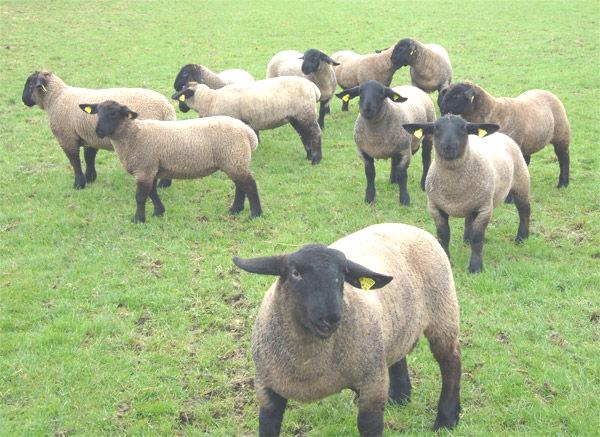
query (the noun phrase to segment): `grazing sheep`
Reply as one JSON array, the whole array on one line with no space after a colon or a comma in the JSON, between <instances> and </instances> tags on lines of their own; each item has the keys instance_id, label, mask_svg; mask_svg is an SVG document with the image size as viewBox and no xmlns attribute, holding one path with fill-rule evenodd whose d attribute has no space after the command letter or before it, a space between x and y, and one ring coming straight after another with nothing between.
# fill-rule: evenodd
<instances>
[{"instance_id":1,"label":"grazing sheep","mask_svg":"<svg viewBox=\"0 0 600 437\"><path fill-rule=\"evenodd\" d=\"M82 101L103 101L109 99L117 99L129 106L138 113L141 118L164 120L175 120L176 116L174 108L166 98L158 93L147 89L135 88L92 89L72 87L67 85L56 75L47 71L36 71L29 76L25 84L22 97L23 103L29 107L37 105L48 113L49 124L52 131L72 165L75 174L74 189L83 189L87 183L93 182L96 178L95 159L98 149L114 150L108 139L99 139L94 132L96 120L81 113L77 105ZM79 151L80 147L84 147L84 156L86 164L85 177L82 171ZM163 179L158 186L167 187L172 183L169 179Z\"/></svg>"},{"instance_id":2,"label":"grazing sheep","mask_svg":"<svg viewBox=\"0 0 600 437\"><path fill-rule=\"evenodd\" d=\"M459 338L459 310L451 268L447 257L433 236L419 228L402 224L376 224L342 238L329 247L315 244L307 245L294 253L254 259L232 258L237 266L252 273L280 276L266 293L255 324L252 340L253 358L256 366L255 387L259 403L259 435L264 436L278 435L288 398L310 403L348 388L358 394L358 429L362 436L382 435L384 408L388 398L395 403L404 404L410 400L411 388L406 358L423 334L427 337L432 352L440 367L442 380L437 416L433 428L454 427L459 420L461 363Z\"/></svg>"},{"instance_id":3,"label":"grazing sheep","mask_svg":"<svg viewBox=\"0 0 600 437\"><path fill-rule=\"evenodd\" d=\"M402 123L429 122L435 121L435 110L431 99L420 89L410 86L401 86L389 88L376 81L367 81L356 87L342 91L336 95L343 100L348 100L360 95L359 112L355 125L354 138L364 163L367 182L365 202L372 203L375 199L376 192L374 183L375 177L374 158L381 159L392 158L390 182L399 184L399 200L401 204L410 205L410 198L407 188L407 170L412 156L419 149L419 140L402 129ZM432 138L429 134L423 137L423 149L422 153L423 169L420 188L424 189L425 181L431 160Z\"/></svg>"},{"instance_id":4,"label":"grazing sheep","mask_svg":"<svg viewBox=\"0 0 600 437\"><path fill-rule=\"evenodd\" d=\"M227 85L238 83L244 83L253 82L254 79L249 72L239 69L231 69L223 71L220 73L215 73L205 66L194 64L187 64L181 68L175 80L174 85L175 91L179 91L190 82L195 82L205 84L212 89L217 89Z\"/></svg>"},{"instance_id":5,"label":"grazing sheep","mask_svg":"<svg viewBox=\"0 0 600 437\"><path fill-rule=\"evenodd\" d=\"M180 179L200 178L221 170L236 184L235 199L229 213L236 214L243 210L245 196L248 196L252 218L262 214L256 184L250 170L251 151L256 149L258 142L253 130L238 120L228 117L215 117L178 121L136 120L138 115L127 107L113 101L106 101L99 104L80 104L80 108L89 114L98 114L95 132L101 138L109 138L126 170L135 177L137 186L136 195L137 208L132 222L145 222L145 204L148 195L154 204L154 215L161 216L165 210L156 190L156 177L165 177Z\"/></svg>"},{"instance_id":6,"label":"grazing sheep","mask_svg":"<svg viewBox=\"0 0 600 437\"><path fill-rule=\"evenodd\" d=\"M567 187L569 183L569 161L570 127L564 107L560 100L552 93L542 90L531 90L524 93L515 98L497 98L491 95L479 86L470 82L465 82L452 85L444 94L440 106L441 114L450 113L463 116L467 120L475 123L494 122L499 124L501 132L511 137L520 147L526 162L529 165L531 155L541 150L549 143L553 144L555 152L559 162L560 170L557 188Z\"/></svg>"},{"instance_id":7,"label":"grazing sheep","mask_svg":"<svg viewBox=\"0 0 600 437\"><path fill-rule=\"evenodd\" d=\"M324 53L315 49L309 49L303 54L297 51L289 50L280 52L273 56L268 65L266 78L285 76L298 76L309 80L317 85L321 93L319 113L319 125L323 130L325 114L330 113L329 101L332 99L337 85L336 77L332 66L340 65Z\"/></svg>"},{"instance_id":8,"label":"grazing sheep","mask_svg":"<svg viewBox=\"0 0 600 437\"><path fill-rule=\"evenodd\" d=\"M501 203L510 192L512 196L519 214L519 226L515 242L520 243L528 238L530 215L530 179L528 169L517 145L509 136L499 133L481 139L473 134L485 135L495 132L500 127L496 124L468 123L458 116L446 115L433 123L405 124L404 128L418 137L425 134L433 134L436 153L436 157L431 166L426 181L426 190L428 198L428 208L436 224L438 239L449 256L450 229L448 222L449 216L465 218L464 242L471 244L471 256L468 271L472 273L480 272L483 268L482 253L485 231L492 216L492 210Z\"/></svg>"},{"instance_id":9,"label":"grazing sheep","mask_svg":"<svg viewBox=\"0 0 600 437\"><path fill-rule=\"evenodd\" d=\"M400 40L394 48L391 58L392 62L400 67L405 66L410 66L410 73L412 85L419 88L428 93L435 91L439 92L449 86L452 78L452 68L447 51L441 46L437 44L424 44L416 40L409 38Z\"/></svg>"},{"instance_id":10,"label":"grazing sheep","mask_svg":"<svg viewBox=\"0 0 600 437\"><path fill-rule=\"evenodd\" d=\"M262 80L250 83L230 85L214 90L205 85L192 82L171 97L180 102L180 108L185 113L191 108L198 112L200 117L206 117L218 115L227 115L243 121L257 132L261 130L277 128L285 124L290 123L300 136L306 152L306 158L312 161L312 164L318 164L322 158L321 147L321 131L317 119L316 103L320 98L320 91L315 84L306 79L298 77L287 76Z\"/></svg>"}]
</instances>

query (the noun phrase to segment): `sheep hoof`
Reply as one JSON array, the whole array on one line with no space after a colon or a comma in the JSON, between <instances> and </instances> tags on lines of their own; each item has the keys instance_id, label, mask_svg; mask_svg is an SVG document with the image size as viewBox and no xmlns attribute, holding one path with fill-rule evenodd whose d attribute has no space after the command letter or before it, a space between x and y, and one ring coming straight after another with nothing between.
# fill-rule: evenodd
<instances>
[{"instance_id":1,"label":"sheep hoof","mask_svg":"<svg viewBox=\"0 0 600 437\"><path fill-rule=\"evenodd\" d=\"M154 216L158 217L162 217L164 214L165 210L163 209L161 210L155 210L153 214Z\"/></svg>"},{"instance_id":2,"label":"sheep hoof","mask_svg":"<svg viewBox=\"0 0 600 437\"><path fill-rule=\"evenodd\" d=\"M477 274L482 272L483 268L481 263L474 263L470 264L468 269L469 273Z\"/></svg>"},{"instance_id":3,"label":"sheep hoof","mask_svg":"<svg viewBox=\"0 0 600 437\"><path fill-rule=\"evenodd\" d=\"M425 178L423 178L422 180L421 178L420 187L423 192L424 190L425 192Z\"/></svg>"},{"instance_id":4,"label":"sheep hoof","mask_svg":"<svg viewBox=\"0 0 600 437\"><path fill-rule=\"evenodd\" d=\"M145 221L145 217L139 217L136 215L134 215L131 220L131 222L136 224L139 223L144 223Z\"/></svg>"},{"instance_id":5,"label":"sheep hoof","mask_svg":"<svg viewBox=\"0 0 600 437\"><path fill-rule=\"evenodd\" d=\"M74 183L73 188L77 190L85 188L86 182L86 180L84 176L83 175L80 177L76 177Z\"/></svg>"},{"instance_id":6,"label":"sheep hoof","mask_svg":"<svg viewBox=\"0 0 600 437\"><path fill-rule=\"evenodd\" d=\"M320 153L313 155L311 161L312 165L316 165L319 164L322 158L322 155Z\"/></svg>"},{"instance_id":7,"label":"sheep hoof","mask_svg":"<svg viewBox=\"0 0 600 437\"><path fill-rule=\"evenodd\" d=\"M436 431L442 428L452 429L453 428L457 425L458 421L458 414L457 417L452 419L437 419L434 424L432 428L433 431Z\"/></svg>"},{"instance_id":8,"label":"sheep hoof","mask_svg":"<svg viewBox=\"0 0 600 437\"><path fill-rule=\"evenodd\" d=\"M400 204L407 206L410 206L410 197L408 193L406 193L400 195L400 199L399 200Z\"/></svg>"},{"instance_id":9,"label":"sheep hoof","mask_svg":"<svg viewBox=\"0 0 600 437\"><path fill-rule=\"evenodd\" d=\"M87 183L91 183L95 181L97 177L97 175L96 171L92 171L90 172L86 172L85 177Z\"/></svg>"},{"instance_id":10,"label":"sheep hoof","mask_svg":"<svg viewBox=\"0 0 600 437\"><path fill-rule=\"evenodd\" d=\"M370 204L370 205L374 203L375 199L375 194L373 193L367 193L365 196L365 200L364 198L365 203Z\"/></svg>"},{"instance_id":11,"label":"sheep hoof","mask_svg":"<svg viewBox=\"0 0 600 437\"><path fill-rule=\"evenodd\" d=\"M161 179L158 183L157 187L158 186L160 188L166 188L171 186L172 182L172 180L170 179Z\"/></svg>"},{"instance_id":12,"label":"sheep hoof","mask_svg":"<svg viewBox=\"0 0 600 437\"><path fill-rule=\"evenodd\" d=\"M240 213L243 209L244 208L235 207L231 206L233 207L229 208L229 214L232 215L236 215Z\"/></svg>"},{"instance_id":13,"label":"sheep hoof","mask_svg":"<svg viewBox=\"0 0 600 437\"><path fill-rule=\"evenodd\" d=\"M559 180L559 182L557 186L557 188L564 188L568 187L569 183L569 181Z\"/></svg>"},{"instance_id":14,"label":"sheep hoof","mask_svg":"<svg viewBox=\"0 0 600 437\"><path fill-rule=\"evenodd\" d=\"M518 245L523 244L528 237L527 235L521 236L522 235L517 235L515 238L515 243Z\"/></svg>"},{"instance_id":15,"label":"sheep hoof","mask_svg":"<svg viewBox=\"0 0 600 437\"><path fill-rule=\"evenodd\" d=\"M260 212L252 212L249 217L250 219L250 220L260 217L262 213L262 211L258 211Z\"/></svg>"}]
</instances>

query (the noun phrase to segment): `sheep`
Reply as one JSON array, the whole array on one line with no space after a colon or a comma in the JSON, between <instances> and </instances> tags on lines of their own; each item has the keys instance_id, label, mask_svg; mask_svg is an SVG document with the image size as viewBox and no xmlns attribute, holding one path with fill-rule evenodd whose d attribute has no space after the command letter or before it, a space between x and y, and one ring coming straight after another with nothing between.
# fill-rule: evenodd
<instances>
[{"instance_id":1,"label":"sheep","mask_svg":"<svg viewBox=\"0 0 600 437\"><path fill-rule=\"evenodd\" d=\"M135 177L137 186L136 193L137 208L132 220L135 223L145 222L145 203L149 195L153 203L155 216L161 216L165 210L156 190L156 177L166 177L180 179L201 178L221 169L235 184L235 198L229 212L235 215L243 210L245 196L248 196L251 210L251 218L259 216L262 212L255 181L250 171L251 151L256 149L258 142L253 130L240 121L226 116L177 121L137 120L138 114L126 106L113 101L106 101L99 104L82 103L78 106L87 114L98 114L95 132L101 138L109 138L126 170Z\"/></svg>"},{"instance_id":2,"label":"sheep","mask_svg":"<svg viewBox=\"0 0 600 437\"><path fill-rule=\"evenodd\" d=\"M232 258L235 264L247 272L278 276L278 280L266 292L253 331L252 348L256 371L254 382L259 404L259 436L278 435L288 398L310 403L349 388L358 394L358 430L362 436L382 435L384 407L388 399L393 403L404 404L410 401L411 387L406 358L423 334L427 337L431 350L440 367L443 382L433 429L454 427L459 421L461 364L459 337L459 310L450 263L443 250L432 235L418 228L403 224L385 223L370 226L343 238L328 247L311 243L293 253L253 259Z\"/></svg>"},{"instance_id":3,"label":"sheep","mask_svg":"<svg viewBox=\"0 0 600 437\"><path fill-rule=\"evenodd\" d=\"M256 131L277 128L289 122L300 136L306 152L306 159L311 160L313 164L317 164L322 160L321 145L321 131L317 119L316 103L320 98L319 88L307 79L290 76L286 76L256 81L251 83L230 85L214 90L205 85L191 82L171 97L178 101L183 112L187 112L191 108L198 112L200 117L227 115L243 121Z\"/></svg>"},{"instance_id":4,"label":"sheep","mask_svg":"<svg viewBox=\"0 0 600 437\"><path fill-rule=\"evenodd\" d=\"M375 80L388 87L391 83L394 74L400 66L393 63L392 56L395 46L393 46L376 53L361 55L352 51L341 51L333 53L330 58L340 64L334 67L334 69L338 85L344 89L348 89L358 86L364 82L370 80ZM342 107L342 111L348 111L349 100L343 100Z\"/></svg>"},{"instance_id":5,"label":"sheep","mask_svg":"<svg viewBox=\"0 0 600 437\"><path fill-rule=\"evenodd\" d=\"M324 53L316 49L309 49L303 53L292 50L282 51L273 56L268 64L266 77L269 78L283 76L296 76L303 77L311 81L317 85L321 93L319 113L319 125L323 130L325 114L330 113L329 102L333 97L337 83L335 74L332 66L340 65Z\"/></svg>"},{"instance_id":6,"label":"sheep","mask_svg":"<svg viewBox=\"0 0 600 437\"><path fill-rule=\"evenodd\" d=\"M354 137L360 155L364 163L367 186L365 196L365 203L374 203L376 192L374 183L375 177L374 158L381 159L392 158L390 182L399 184L399 202L404 205L410 205L410 196L407 189L407 170L412 156L419 149L419 140L405 132L401 127L402 123L419 122L435 122L435 110L431 99L420 89L410 86L401 86L389 88L376 81L367 81L356 87L345 90L335 95L343 100L349 100L360 95L359 112L355 125ZM423 169L420 188L424 189L425 181L431 160L432 138L429 134L423 137L423 149L422 153Z\"/></svg>"},{"instance_id":7,"label":"sheep","mask_svg":"<svg viewBox=\"0 0 600 437\"><path fill-rule=\"evenodd\" d=\"M246 83L255 81L250 73L244 70L238 69L231 69L223 71L220 73L215 73L205 66L196 64L187 64L181 68L174 82L174 87L175 91L180 91L187 84L192 81L205 84L212 89L217 89L230 84L239 83Z\"/></svg>"},{"instance_id":8,"label":"sheep","mask_svg":"<svg viewBox=\"0 0 600 437\"><path fill-rule=\"evenodd\" d=\"M401 40L394 48L391 57L392 62L400 67L406 66L410 66L410 73L412 85L428 93L436 91L439 93L450 85L452 78L452 68L449 56L446 50L441 46L437 44L424 44L412 38L406 38Z\"/></svg>"},{"instance_id":9,"label":"sheep","mask_svg":"<svg viewBox=\"0 0 600 437\"><path fill-rule=\"evenodd\" d=\"M558 159L560 170L557 188L567 187L569 183L569 163L570 125L563 105L557 96L547 91L537 89L528 91L515 98L496 98L479 86L471 82L463 82L451 86L444 94L440 106L441 114L450 113L463 116L467 121L477 123L492 122L499 123L501 132L511 137L519 145L528 166L532 155L541 150L549 143L553 144L555 153Z\"/></svg>"},{"instance_id":10,"label":"sheep","mask_svg":"<svg viewBox=\"0 0 600 437\"><path fill-rule=\"evenodd\" d=\"M83 189L87 183L92 183L96 178L95 159L98 149L113 151L113 147L108 139L100 139L94 133L95 117L89 117L81 113L76 104L83 100L97 100L118 99L139 113L140 118L167 120L175 120L176 116L174 108L166 98L158 93L147 89L135 88L92 89L72 87L67 85L56 75L47 71L35 71L28 78L25 84L22 99L23 103L29 107L36 105L47 112L51 130L68 158L73 168L75 176L73 188L78 189ZM80 147L84 147L84 156L86 164L85 176L82 171L79 151ZM167 187L172 183L169 179L161 179L159 187Z\"/></svg>"},{"instance_id":11,"label":"sheep","mask_svg":"<svg viewBox=\"0 0 600 437\"><path fill-rule=\"evenodd\" d=\"M483 266L482 250L486 228L492 217L492 210L506 198L507 194L512 194L519 216L519 225L515 241L519 244L528 238L530 217L530 179L527 166L517 144L509 137L501 133L492 134L500 128L497 124L477 123L469 123L456 115L445 115L433 123L409 124L402 125L407 131L418 137L425 134L433 134L436 156L430 168L426 181L426 190L428 198L428 209L436 225L438 239L449 257L450 228L448 222L448 217L465 217L464 242L471 245L471 255L468 270L472 273L482 272ZM471 134L477 134L485 138L481 138Z\"/></svg>"}]
</instances>

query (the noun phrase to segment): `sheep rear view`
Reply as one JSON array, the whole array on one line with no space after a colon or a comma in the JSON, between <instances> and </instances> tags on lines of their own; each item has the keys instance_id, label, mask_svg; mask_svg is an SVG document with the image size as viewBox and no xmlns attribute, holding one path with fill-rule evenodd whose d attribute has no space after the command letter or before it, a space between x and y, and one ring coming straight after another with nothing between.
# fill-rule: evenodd
<instances>
[{"instance_id":1,"label":"sheep rear view","mask_svg":"<svg viewBox=\"0 0 600 437\"><path fill-rule=\"evenodd\" d=\"M229 117L214 117L177 121L137 120L137 114L125 106L113 101L107 101L100 104L80 104L81 109L89 114L98 114L98 121L95 131L98 136L110 139L126 171L134 176L136 181L136 212L133 218L133 222L145 222L145 205L148 195L154 204L154 215L159 216L163 214L165 209L156 191L156 177L165 177L180 179L202 178L219 170L223 171L235 184L235 198L229 213L236 214L243 210L245 197L248 196L252 218L262 214L256 184L250 170L251 152L256 149L258 141L252 129L240 121Z\"/></svg>"},{"instance_id":2,"label":"sheep rear view","mask_svg":"<svg viewBox=\"0 0 600 437\"><path fill-rule=\"evenodd\" d=\"M89 89L69 86L53 73L45 71L31 73L25 84L22 100L29 107L36 105L47 112L51 130L68 158L74 170L74 189L81 189L96 179L95 159L98 149L113 151L113 147L108 139L100 139L95 133L96 117L90 117L80 111L78 104L84 101L100 101L116 99L127 105L139 114L139 117L145 119L176 120L175 110L169 101L159 93L147 89L137 88ZM80 147L83 147L86 166L85 176L82 170L80 156ZM159 186L167 187L172 183L169 179L162 179Z\"/></svg>"},{"instance_id":3,"label":"sheep rear view","mask_svg":"<svg viewBox=\"0 0 600 437\"><path fill-rule=\"evenodd\" d=\"M386 402L405 403L410 399L411 387L406 358L423 333L441 369L442 386L434 429L455 426L459 419L461 362L459 341L459 309L450 264L444 252L434 237L419 228L402 224L378 224L363 229L339 240L330 246L308 245L293 253L262 258L246 259L234 258L234 264L252 273L280 276L266 293L255 324L252 340L253 357L256 365L255 386L259 403L259 435L278 435L288 398L310 403L345 389L351 389L359 395L357 426L361 435L381 435L383 431L383 413Z\"/></svg>"}]
</instances>

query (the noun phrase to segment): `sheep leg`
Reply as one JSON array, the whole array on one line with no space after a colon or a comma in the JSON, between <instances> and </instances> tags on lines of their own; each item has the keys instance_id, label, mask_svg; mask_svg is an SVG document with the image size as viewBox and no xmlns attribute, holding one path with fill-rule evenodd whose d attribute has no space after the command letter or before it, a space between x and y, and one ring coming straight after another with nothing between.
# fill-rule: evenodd
<instances>
[{"instance_id":1,"label":"sheep leg","mask_svg":"<svg viewBox=\"0 0 600 437\"><path fill-rule=\"evenodd\" d=\"M519 225L517 234L515 238L515 241L518 245L528 238L529 234L530 212L530 205L529 201L518 194L519 193L514 192L513 195L515 201L515 205L519 214Z\"/></svg>"},{"instance_id":2,"label":"sheep leg","mask_svg":"<svg viewBox=\"0 0 600 437\"><path fill-rule=\"evenodd\" d=\"M80 159L79 146L74 149L65 150L65 154L66 154L73 168L75 177L73 185L74 189L83 189L86 183L86 179L82 171L81 163Z\"/></svg>"},{"instance_id":3,"label":"sheep leg","mask_svg":"<svg viewBox=\"0 0 600 437\"><path fill-rule=\"evenodd\" d=\"M233 203L229 209L229 213L233 215L240 213L244 208L245 193L242 187L242 183L234 180L235 188L235 194Z\"/></svg>"},{"instance_id":4,"label":"sheep leg","mask_svg":"<svg viewBox=\"0 0 600 437\"><path fill-rule=\"evenodd\" d=\"M437 416L433 426L433 431L442 428L453 428L458 422L461 409L460 404L461 356L457 333L446 333L442 338L432 337L428 337L431 350L440 367L442 382L442 386L438 406Z\"/></svg>"},{"instance_id":5,"label":"sheep leg","mask_svg":"<svg viewBox=\"0 0 600 437\"><path fill-rule=\"evenodd\" d=\"M529 166L531 158L531 155L523 155L527 166Z\"/></svg>"},{"instance_id":6,"label":"sheep leg","mask_svg":"<svg viewBox=\"0 0 600 437\"><path fill-rule=\"evenodd\" d=\"M411 390L412 389L406 360L406 357L391 366L388 371L389 373L389 401L402 405L406 405L410 400Z\"/></svg>"},{"instance_id":7,"label":"sheep leg","mask_svg":"<svg viewBox=\"0 0 600 437\"><path fill-rule=\"evenodd\" d=\"M344 111L348 111L349 109L349 101L342 100L342 106L341 110Z\"/></svg>"},{"instance_id":8,"label":"sheep leg","mask_svg":"<svg viewBox=\"0 0 600 437\"><path fill-rule=\"evenodd\" d=\"M463 236L463 240L464 244L469 244L471 236L473 221L476 215L472 214L468 214L465 218L464 232Z\"/></svg>"},{"instance_id":9,"label":"sheep leg","mask_svg":"<svg viewBox=\"0 0 600 437\"><path fill-rule=\"evenodd\" d=\"M84 158L86 165L86 170L85 174L86 182L90 183L96 180L97 175L95 167L95 160L98 149L86 146L84 149Z\"/></svg>"},{"instance_id":10,"label":"sheep leg","mask_svg":"<svg viewBox=\"0 0 600 437\"><path fill-rule=\"evenodd\" d=\"M365 174L367 181L367 186L364 199L366 203L371 204L374 202L376 195L375 182L375 172L374 159L365 153L361 152L364 164Z\"/></svg>"},{"instance_id":11,"label":"sheep leg","mask_svg":"<svg viewBox=\"0 0 600 437\"><path fill-rule=\"evenodd\" d=\"M165 208L163 204L158 195L157 188L157 180L156 177L153 181L151 190L149 196L153 204L154 210L153 215L159 217L163 215L165 211Z\"/></svg>"},{"instance_id":12,"label":"sheep leg","mask_svg":"<svg viewBox=\"0 0 600 437\"><path fill-rule=\"evenodd\" d=\"M471 251L471 255L468 269L470 273L480 273L483 269L482 252L486 228L490 220L492 207L490 205L490 208L486 210L476 212L474 218L472 225L470 237Z\"/></svg>"},{"instance_id":13,"label":"sheep leg","mask_svg":"<svg viewBox=\"0 0 600 437\"><path fill-rule=\"evenodd\" d=\"M557 188L566 187L569 185L569 169L570 159L569 154L568 143L566 146L557 142L556 144L553 144L556 155L558 159L560 168L559 178Z\"/></svg>"},{"instance_id":14,"label":"sheep leg","mask_svg":"<svg viewBox=\"0 0 600 437\"><path fill-rule=\"evenodd\" d=\"M330 113L329 103L327 102L320 102L318 123L321 129L324 129L325 125L324 120L325 122L325 116Z\"/></svg>"},{"instance_id":15,"label":"sheep leg","mask_svg":"<svg viewBox=\"0 0 600 437\"><path fill-rule=\"evenodd\" d=\"M448 257L450 257L449 248L450 235L449 220L448 222L449 217L446 212L434 206L430 206L429 210L432 217L436 226L437 238L442 247L445 251Z\"/></svg>"},{"instance_id":16,"label":"sheep leg","mask_svg":"<svg viewBox=\"0 0 600 437\"><path fill-rule=\"evenodd\" d=\"M148 195L152 191L152 187L153 183L146 180L137 179L136 182L136 193L135 197L137 206L135 214L132 219L132 223L141 223L145 222L145 205Z\"/></svg>"},{"instance_id":17,"label":"sheep leg","mask_svg":"<svg viewBox=\"0 0 600 437\"><path fill-rule=\"evenodd\" d=\"M242 187L249 201L251 214L250 213L250 218L256 218L262 214L262 210L259 197L256 183L253 177L250 174L243 183Z\"/></svg>"},{"instance_id":18,"label":"sheep leg","mask_svg":"<svg viewBox=\"0 0 600 437\"><path fill-rule=\"evenodd\" d=\"M296 119L290 119L290 123L299 135L300 136L307 154L306 159L311 160L313 165L317 164L322 160L321 145L321 130L317 121L304 122Z\"/></svg>"},{"instance_id":19,"label":"sheep leg","mask_svg":"<svg viewBox=\"0 0 600 437\"><path fill-rule=\"evenodd\" d=\"M383 434L384 418L384 410L387 400L386 385L381 380L369 386L359 390L357 426L361 436L380 436Z\"/></svg>"},{"instance_id":20,"label":"sheep leg","mask_svg":"<svg viewBox=\"0 0 600 437\"><path fill-rule=\"evenodd\" d=\"M260 404L259 411L259 437L274 436L279 436L282 422L287 403L287 399L282 397L269 388L261 388L259 395L259 400Z\"/></svg>"},{"instance_id":21,"label":"sheep leg","mask_svg":"<svg viewBox=\"0 0 600 437\"><path fill-rule=\"evenodd\" d=\"M407 171L410 161L410 155L403 155L397 167L398 180L399 186L399 201L401 205L410 206L410 196L407 189L407 179L408 181Z\"/></svg>"},{"instance_id":22,"label":"sheep leg","mask_svg":"<svg viewBox=\"0 0 600 437\"><path fill-rule=\"evenodd\" d=\"M390 181L391 184L394 184L399 183L397 171L397 167L400 161L401 157L400 155L393 155L391 159Z\"/></svg>"},{"instance_id":23,"label":"sheep leg","mask_svg":"<svg viewBox=\"0 0 600 437\"><path fill-rule=\"evenodd\" d=\"M171 186L172 182L172 180L170 179L161 179L158 183L158 187L162 188L166 188Z\"/></svg>"},{"instance_id":24,"label":"sheep leg","mask_svg":"<svg viewBox=\"0 0 600 437\"><path fill-rule=\"evenodd\" d=\"M427 135L423 137L422 146L422 167L423 167L421 180L420 185L421 190L425 191L425 185L426 179L429 169L431 162L432 148L433 140L432 135Z\"/></svg>"}]
</instances>

